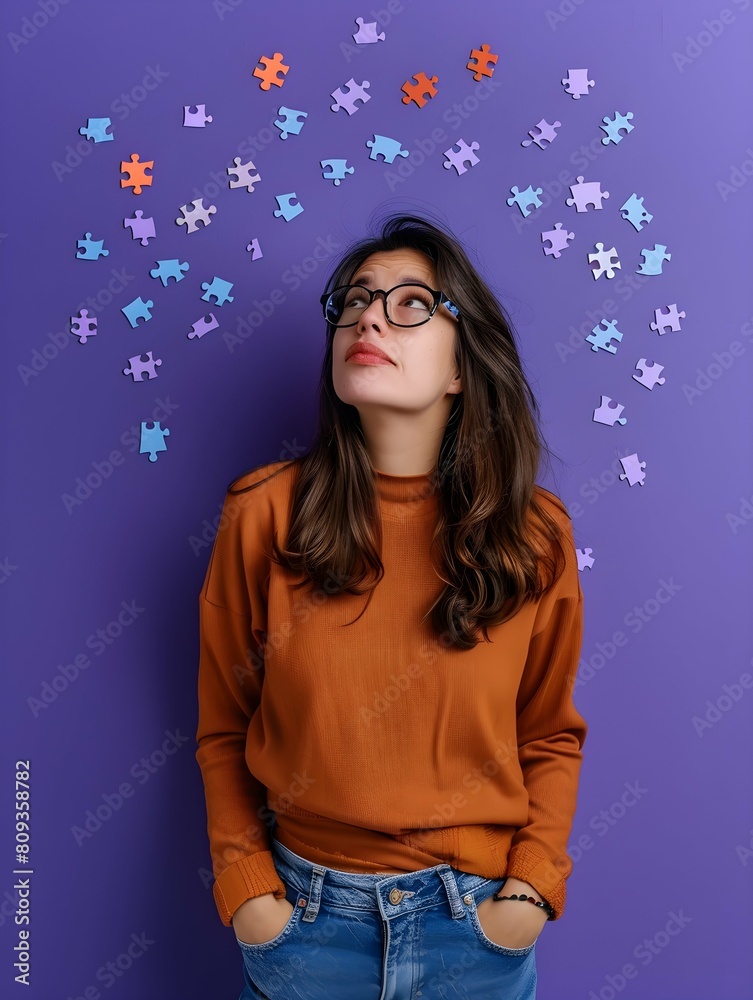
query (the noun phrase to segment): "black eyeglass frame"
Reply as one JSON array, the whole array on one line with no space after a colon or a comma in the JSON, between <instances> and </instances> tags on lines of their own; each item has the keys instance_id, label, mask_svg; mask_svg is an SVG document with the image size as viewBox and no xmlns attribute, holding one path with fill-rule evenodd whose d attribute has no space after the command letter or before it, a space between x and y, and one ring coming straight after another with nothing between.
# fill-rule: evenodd
<instances>
[{"instance_id":1,"label":"black eyeglass frame","mask_svg":"<svg viewBox=\"0 0 753 1000\"><path fill-rule=\"evenodd\" d=\"M338 286L331 291L320 296L324 317L328 324L335 329L350 327L357 324L359 320L343 325L331 323L327 315L327 304L332 295L341 290L353 287L358 288L369 295L369 302L366 308L370 306L376 295L381 294L383 301L383 306L386 319L391 325L403 328L412 328L426 323L434 316L439 305L445 305L450 313L459 321L460 315L458 306L441 291L432 289L420 282L405 282L394 286L390 290L370 289L362 285L350 285ZM431 310L426 318L415 324L402 324L393 322L388 316L387 307L387 298L390 293L399 287L421 287L431 293L434 303Z\"/></svg>"}]
</instances>

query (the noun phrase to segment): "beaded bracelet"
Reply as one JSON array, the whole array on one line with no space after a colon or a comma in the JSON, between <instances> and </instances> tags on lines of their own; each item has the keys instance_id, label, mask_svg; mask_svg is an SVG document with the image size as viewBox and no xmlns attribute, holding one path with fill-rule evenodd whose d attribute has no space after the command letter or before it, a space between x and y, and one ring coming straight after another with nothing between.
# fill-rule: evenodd
<instances>
[{"instance_id":1,"label":"beaded bracelet","mask_svg":"<svg viewBox=\"0 0 753 1000\"><path fill-rule=\"evenodd\" d=\"M544 909L548 916L549 921L553 919L554 910L551 904L538 900L531 896L524 894L513 894L504 896L500 896L499 891L492 896L493 901L500 901L504 899L510 899L530 902L539 907Z\"/></svg>"}]
</instances>

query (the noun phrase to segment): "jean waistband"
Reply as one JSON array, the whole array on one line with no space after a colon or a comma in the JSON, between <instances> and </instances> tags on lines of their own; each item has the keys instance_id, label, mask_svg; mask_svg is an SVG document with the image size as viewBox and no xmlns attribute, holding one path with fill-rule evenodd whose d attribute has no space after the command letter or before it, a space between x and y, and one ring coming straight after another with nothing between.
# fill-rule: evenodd
<instances>
[{"instance_id":1,"label":"jean waistband","mask_svg":"<svg viewBox=\"0 0 753 1000\"><path fill-rule=\"evenodd\" d=\"M449 903L453 919L463 918L467 912L461 897L489 885L493 880L457 869L445 863L411 872L383 875L371 873L352 873L313 863L301 857L283 845L273 836L270 842L276 866L283 881L309 896L305 919L314 920L320 901L330 905L341 905L362 909L379 911L387 919L418 909Z\"/></svg>"}]
</instances>

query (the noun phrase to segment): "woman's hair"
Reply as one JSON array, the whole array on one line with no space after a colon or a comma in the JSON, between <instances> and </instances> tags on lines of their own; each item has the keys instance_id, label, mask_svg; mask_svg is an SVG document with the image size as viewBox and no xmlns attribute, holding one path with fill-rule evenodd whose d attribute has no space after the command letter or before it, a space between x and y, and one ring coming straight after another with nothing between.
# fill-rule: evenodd
<instances>
[{"instance_id":1,"label":"woman's hair","mask_svg":"<svg viewBox=\"0 0 753 1000\"><path fill-rule=\"evenodd\" d=\"M488 637L487 628L510 619L526 601L540 597L554 585L565 562L559 526L533 491L542 451L549 451L538 428L539 408L522 370L511 321L468 258L462 246L449 230L415 214L388 214L378 235L350 242L329 278L326 291L348 283L367 257L376 252L413 248L432 260L439 288L460 308L456 360L464 388L455 395L431 481L438 494L439 517L432 544L434 566L446 585L426 616L447 645L467 650ZM337 397L332 380L332 343L335 329L328 322L319 393L318 427L310 452L294 460L298 470L291 497L289 532L283 548L273 541L273 562L303 576L296 588L310 582L321 594L370 594L385 574L380 555L382 533L375 473L366 447L357 408Z\"/></svg>"}]
</instances>

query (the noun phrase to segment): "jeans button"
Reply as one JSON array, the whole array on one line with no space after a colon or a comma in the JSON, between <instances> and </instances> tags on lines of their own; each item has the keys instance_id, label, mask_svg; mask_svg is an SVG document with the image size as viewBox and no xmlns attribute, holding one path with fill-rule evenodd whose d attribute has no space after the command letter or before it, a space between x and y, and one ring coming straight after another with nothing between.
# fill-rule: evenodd
<instances>
[{"instance_id":1,"label":"jeans button","mask_svg":"<svg viewBox=\"0 0 753 1000\"><path fill-rule=\"evenodd\" d=\"M466 894L463 898L463 902L467 905L471 904L473 898L471 894Z\"/></svg>"},{"instance_id":2,"label":"jeans button","mask_svg":"<svg viewBox=\"0 0 753 1000\"><path fill-rule=\"evenodd\" d=\"M389 895L389 899L392 904L396 905L400 903L403 897L404 893L397 888L393 888Z\"/></svg>"}]
</instances>

